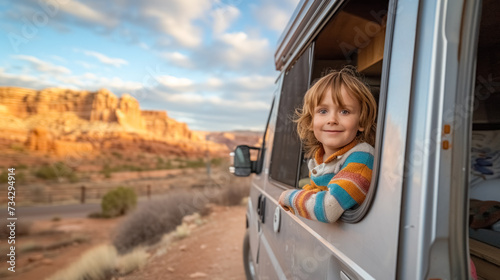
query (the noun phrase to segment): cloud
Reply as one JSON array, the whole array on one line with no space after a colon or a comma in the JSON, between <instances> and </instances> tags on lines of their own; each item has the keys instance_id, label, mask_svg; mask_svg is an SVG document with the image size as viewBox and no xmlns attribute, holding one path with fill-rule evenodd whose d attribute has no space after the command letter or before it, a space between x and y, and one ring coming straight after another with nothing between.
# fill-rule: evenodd
<instances>
[{"instance_id":1,"label":"cloud","mask_svg":"<svg viewBox=\"0 0 500 280\"><path fill-rule=\"evenodd\" d=\"M146 50L149 50L150 49L149 45L143 42L140 42L139 45L140 47Z\"/></svg>"},{"instance_id":2,"label":"cloud","mask_svg":"<svg viewBox=\"0 0 500 280\"><path fill-rule=\"evenodd\" d=\"M129 62L125 60L120 58L111 58L101 53L93 51L89 51L86 50L82 51L85 55L90 56L97 58L100 62L105 64L114 66L115 67L120 67L123 65L127 65L128 63Z\"/></svg>"},{"instance_id":3,"label":"cloud","mask_svg":"<svg viewBox=\"0 0 500 280\"><path fill-rule=\"evenodd\" d=\"M239 17L241 13L240 12L236 7L230 5L214 9L212 12L213 26L214 33L218 34L222 33Z\"/></svg>"},{"instance_id":4,"label":"cloud","mask_svg":"<svg viewBox=\"0 0 500 280\"><path fill-rule=\"evenodd\" d=\"M160 90L156 90L154 99L156 104L168 112L169 116L181 121L189 122L190 129L219 131L239 129L252 129L263 130L265 125L265 121L269 112L270 104L270 100L254 100L243 102L237 100L224 98L212 95L207 95L192 93L166 93Z\"/></svg>"},{"instance_id":5,"label":"cloud","mask_svg":"<svg viewBox=\"0 0 500 280\"><path fill-rule=\"evenodd\" d=\"M76 23L107 37L114 32L117 39L125 39L138 38L142 35L147 34L159 38L159 42L165 42L186 47L195 47L202 44L204 27L203 20L209 17L215 0L192 0L188 1L180 0L152 0L146 1L124 0L110 2L94 0L58 0L49 1L27 0L13 5L14 11L6 14L14 24L19 22L19 15L25 15L30 18L39 14L47 16L49 26L59 31L66 32L72 28L72 24ZM136 40L129 41L137 44Z\"/></svg>"},{"instance_id":6,"label":"cloud","mask_svg":"<svg viewBox=\"0 0 500 280\"><path fill-rule=\"evenodd\" d=\"M166 87L167 89L175 91L180 91L185 92L192 89L194 85L193 81L187 78L180 78L168 75L162 75L157 77L156 77L158 82L162 85Z\"/></svg>"},{"instance_id":7,"label":"cloud","mask_svg":"<svg viewBox=\"0 0 500 280\"><path fill-rule=\"evenodd\" d=\"M0 86L12 86L33 88L39 90L50 87L57 87L74 89L79 90L97 90L101 88L106 88L118 95L125 93L136 93L141 91L144 87L143 83L132 81L126 81L118 77L107 77L101 76L91 73L87 73L80 75L66 75L69 73L60 73L57 75L50 75L44 78L40 77L39 73L31 74L14 74L8 73L5 68L0 68ZM41 72L46 74L42 68Z\"/></svg>"},{"instance_id":8,"label":"cloud","mask_svg":"<svg viewBox=\"0 0 500 280\"><path fill-rule=\"evenodd\" d=\"M13 55L12 57L16 59L25 61L29 63L35 69L40 72L47 74L52 74L56 75L63 74L70 74L71 72L72 71L67 68L62 66L58 66L48 62L44 61L41 60L33 56L23 55Z\"/></svg>"},{"instance_id":9,"label":"cloud","mask_svg":"<svg viewBox=\"0 0 500 280\"><path fill-rule=\"evenodd\" d=\"M176 0L168 1L159 0L155 1L148 1L140 2L139 12L140 22L144 23L165 34L167 34L174 38L176 42L185 47L194 47L199 46L202 42L202 28L196 25L194 22L206 16L211 7L210 0L193 0L189 1L181 0Z\"/></svg>"},{"instance_id":10,"label":"cloud","mask_svg":"<svg viewBox=\"0 0 500 280\"><path fill-rule=\"evenodd\" d=\"M74 0L66 0L62 1L52 2L53 5L59 9L64 12L82 21L95 24L99 24L106 27L113 27L118 23L118 19L111 17L105 13L99 8L90 6L78 1ZM44 2L38 1L42 3Z\"/></svg>"},{"instance_id":11,"label":"cloud","mask_svg":"<svg viewBox=\"0 0 500 280\"><path fill-rule=\"evenodd\" d=\"M185 60L183 64L171 57L166 59L177 66L189 69L195 69L201 71L223 71L236 71L240 74L256 73L269 74L274 73L274 68L273 51L270 47L268 40L266 38L251 36L244 32L237 32L233 33L225 33L217 36L211 44L192 50L189 55L189 64Z\"/></svg>"},{"instance_id":12,"label":"cloud","mask_svg":"<svg viewBox=\"0 0 500 280\"><path fill-rule=\"evenodd\" d=\"M178 77L170 77L169 82L164 82L155 88L150 89L148 99L141 103L146 106L168 111L170 116L180 121L188 122L191 129L204 130L217 130L252 129L263 130L267 118L274 89L274 76L250 75L227 78L213 76L209 76L199 81L185 79Z\"/></svg>"},{"instance_id":13,"label":"cloud","mask_svg":"<svg viewBox=\"0 0 500 280\"><path fill-rule=\"evenodd\" d=\"M279 1L266 2L262 2L262 4L255 8L254 11L255 18L265 26L270 29L276 31L280 33L284 31L284 29L289 21L294 10L299 2L298 0L277 0Z\"/></svg>"},{"instance_id":14,"label":"cloud","mask_svg":"<svg viewBox=\"0 0 500 280\"><path fill-rule=\"evenodd\" d=\"M237 85L246 90L259 91L266 90L274 86L274 83L276 78L275 77L267 76L253 75L251 76L237 77L230 83L236 85Z\"/></svg>"},{"instance_id":15,"label":"cloud","mask_svg":"<svg viewBox=\"0 0 500 280\"><path fill-rule=\"evenodd\" d=\"M191 61L189 57L179 52L166 52L168 53L163 53L159 55L164 58L168 61L168 62L180 67L190 69L194 67L194 65Z\"/></svg>"},{"instance_id":16,"label":"cloud","mask_svg":"<svg viewBox=\"0 0 500 280\"><path fill-rule=\"evenodd\" d=\"M5 69L0 67L0 85L3 86L21 87L26 88L26 87L36 89L40 89L54 86L54 84L48 81L40 79L41 78L29 75L10 74L5 72Z\"/></svg>"},{"instance_id":17,"label":"cloud","mask_svg":"<svg viewBox=\"0 0 500 280\"><path fill-rule=\"evenodd\" d=\"M141 90L144 86L142 83L133 81L125 81L119 77L105 77L96 75L92 73L85 73L81 75L71 76L61 76L55 79L58 81L57 85L61 87L69 87L84 90L97 90L101 88L106 88L118 95L120 95L123 93L133 93Z\"/></svg>"},{"instance_id":18,"label":"cloud","mask_svg":"<svg viewBox=\"0 0 500 280\"><path fill-rule=\"evenodd\" d=\"M231 69L242 69L246 67L256 66L261 67L265 62L273 63L266 60L273 57L269 55L271 52L268 40L264 38L251 38L244 32L237 32L235 33L228 33L221 35L219 39L218 39L220 47L216 47L216 56Z\"/></svg>"}]
</instances>

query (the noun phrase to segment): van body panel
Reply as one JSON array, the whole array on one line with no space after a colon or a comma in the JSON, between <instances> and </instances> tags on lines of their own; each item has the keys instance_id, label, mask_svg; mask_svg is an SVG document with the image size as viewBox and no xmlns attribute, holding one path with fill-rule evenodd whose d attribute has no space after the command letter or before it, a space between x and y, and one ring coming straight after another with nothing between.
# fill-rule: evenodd
<instances>
[{"instance_id":1,"label":"van body panel","mask_svg":"<svg viewBox=\"0 0 500 280\"><path fill-rule=\"evenodd\" d=\"M257 214L254 206L256 205L257 198L259 194L258 189L251 187L248 201L246 217L247 217L248 228L249 234L251 253L252 260L255 265L257 258L257 250L259 242L259 221L256 216Z\"/></svg>"},{"instance_id":2,"label":"van body panel","mask_svg":"<svg viewBox=\"0 0 500 280\"><path fill-rule=\"evenodd\" d=\"M253 233L252 248L259 248L252 255L260 279L468 279L468 202L467 185L469 168L469 142L471 123L470 113L460 113L460 108L469 108L472 100L465 100L474 90L475 57L481 1L390 0L386 20L389 27L384 30L386 36L380 87L381 103L378 121L381 125L378 131L375 155L378 165L373 169L372 188L376 189L364 216L356 222L340 221L330 224L308 220L285 211L277 204L282 191L296 187L285 180L269 177L273 163L273 147L282 144L274 142L283 127L279 127L280 101L284 98L297 98L286 83L295 67L304 67L306 59L310 61L308 68L296 77L303 80L307 70L311 78L314 66L315 37L340 8L348 7L349 1L304 1L300 4L280 41L275 58L276 67L282 71L277 81L273 107L266 130L265 148L263 152L263 172L254 176L249 204L249 230ZM266 200L264 222L256 215L259 198ZM337 63L323 58L317 64ZM359 0L362 5L370 5L370 1ZM451 126L451 132L445 132L444 126Z\"/></svg>"}]
</instances>

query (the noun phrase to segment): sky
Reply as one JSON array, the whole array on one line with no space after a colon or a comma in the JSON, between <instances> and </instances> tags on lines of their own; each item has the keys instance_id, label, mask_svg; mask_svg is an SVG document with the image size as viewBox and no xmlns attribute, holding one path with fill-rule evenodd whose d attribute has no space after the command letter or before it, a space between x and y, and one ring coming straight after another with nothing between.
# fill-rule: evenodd
<instances>
[{"instance_id":1,"label":"sky","mask_svg":"<svg viewBox=\"0 0 500 280\"><path fill-rule=\"evenodd\" d=\"M272 99L275 81L279 74L274 67L274 53L280 36L287 24L299 0L153 0L146 1L128 0L101 1L94 0L26 0L24 1L0 1L0 26L3 38L0 48L0 86L13 86L36 89L54 87L94 91L104 88L108 89L118 96L128 93L139 101L142 110L165 110L170 117L188 124L191 130L214 131L247 130L263 131Z\"/></svg>"}]
</instances>

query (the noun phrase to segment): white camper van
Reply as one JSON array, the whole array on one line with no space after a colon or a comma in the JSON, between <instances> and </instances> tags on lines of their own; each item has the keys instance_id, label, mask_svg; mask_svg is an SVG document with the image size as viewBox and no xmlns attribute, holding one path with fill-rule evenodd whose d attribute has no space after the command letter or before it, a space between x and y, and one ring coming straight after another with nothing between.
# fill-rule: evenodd
<instances>
[{"instance_id":1,"label":"white camper van","mask_svg":"<svg viewBox=\"0 0 500 280\"><path fill-rule=\"evenodd\" d=\"M275 66L281 73L277 79L273 102L261 148L239 146L235 151L233 172L238 176L253 176L247 213L247 232L244 242L244 263L248 279L471 279L471 258L481 279L500 279L500 3L493 0L345 0L301 0L279 42L275 56ZM293 120L295 108L301 108L305 92L327 69L337 69L345 65L354 65L365 78L378 102L377 130L373 171L370 189L363 204L345 212L338 222L330 224L309 220L282 210L277 201L282 191L302 187L298 182L309 177L306 162Z\"/></svg>"}]
</instances>

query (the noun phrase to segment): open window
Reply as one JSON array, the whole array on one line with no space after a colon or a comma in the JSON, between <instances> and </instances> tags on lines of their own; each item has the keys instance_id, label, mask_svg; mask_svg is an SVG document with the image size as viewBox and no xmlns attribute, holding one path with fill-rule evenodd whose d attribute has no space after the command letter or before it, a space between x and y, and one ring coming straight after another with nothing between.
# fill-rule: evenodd
<instances>
[{"instance_id":1,"label":"open window","mask_svg":"<svg viewBox=\"0 0 500 280\"><path fill-rule=\"evenodd\" d=\"M308 159L304 158L302 147L296 132L296 125L293 121L295 110L302 107L303 97L309 87L318 79L326 74L329 70L338 69L346 65L354 65L364 77L378 103L378 120L383 119L383 112L384 94L381 89L387 76L384 61L384 53L388 53L386 42L386 35L389 31L388 18L389 0L351 0L334 10L331 15L319 27L314 38L299 58L287 68L280 100L276 135L274 140L270 174L271 178L290 187L300 188L308 182L309 175L307 165ZM377 154L380 149L380 139L377 139L375 161L371 188L364 203L355 209L346 211L342 217L345 222L357 222L364 216L374 196L376 183L377 169ZM377 122L378 136L384 125Z\"/></svg>"}]
</instances>

